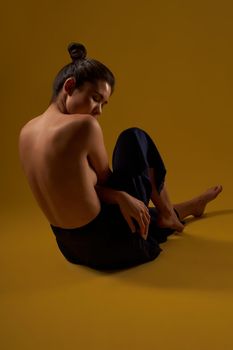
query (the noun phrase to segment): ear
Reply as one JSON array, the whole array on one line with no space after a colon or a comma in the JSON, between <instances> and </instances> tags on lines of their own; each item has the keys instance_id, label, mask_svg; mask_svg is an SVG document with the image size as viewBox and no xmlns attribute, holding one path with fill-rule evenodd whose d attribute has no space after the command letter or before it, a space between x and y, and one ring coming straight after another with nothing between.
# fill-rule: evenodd
<instances>
[{"instance_id":1,"label":"ear","mask_svg":"<svg viewBox=\"0 0 233 350\"><path fill-rule=\"evenodd\" d=\"M71 77L67 79L64 83L63 87L66 93L71 96L76 87L76 81L74 77Z\"/></svg>"}]
</instances>

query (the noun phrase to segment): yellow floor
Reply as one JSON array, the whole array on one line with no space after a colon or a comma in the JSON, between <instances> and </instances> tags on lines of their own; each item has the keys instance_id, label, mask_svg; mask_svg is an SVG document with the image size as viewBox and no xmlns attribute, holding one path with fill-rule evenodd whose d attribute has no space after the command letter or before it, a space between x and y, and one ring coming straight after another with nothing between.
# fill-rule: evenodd
<instances>
[{"instance_id":1,"label":"yellow floor","mask_svg":"<svg viewBox=\"0 0 233 350\"><path fill-rule=\"evenodd\" d=\"M1 145L0 149L1 163L0 182L1 186L0 278L0 350L218 350L233 350L233 189L232 134L233 126L232 109L233 1L180 0L132 1L75 1L22 0L18 1L1 1L1 35ZM185 200L216 184L223 184L224 191L219 199L210 204L203 219L189 222L181 235L172 237L162 245L163 251L155 261L124 271L113 273L103 273L68 263L58 250L53 233L38 208L19 167L18 146L18 132L26 122L44 112L50 100L52 83L58 70L70 62L66 47L72 40L85 44L89 56L101 61L111 69L116 77L116 89L100 120L108 153L111 157L116 138L123 129L133 126L141 127L149 133L161 153L169 174L169 193L177 202Z\"/></svg>"},{"instance_id":2,"label":"yellow floor","mask_svg":"<svg viewBox=\"0 0 233 350\"><path fill-rule=\"evenodd\" d=\"M1 348L5 350L22 349L90 349L113 350L123 349L196 350L217 349L232 350L233 346L232 326L233 322L233 210L212 205L203 218L197 221L189 220L182 234L171 236L168 242L161 245L164 252L153 262L115 273L104 273L68 263L58 251L52 231L35 209L35 215L27 221L18 214L13 218L4 218L5 225L1 239L1 267L3 271L1 279Z\"/></svg>"}]
</instances>

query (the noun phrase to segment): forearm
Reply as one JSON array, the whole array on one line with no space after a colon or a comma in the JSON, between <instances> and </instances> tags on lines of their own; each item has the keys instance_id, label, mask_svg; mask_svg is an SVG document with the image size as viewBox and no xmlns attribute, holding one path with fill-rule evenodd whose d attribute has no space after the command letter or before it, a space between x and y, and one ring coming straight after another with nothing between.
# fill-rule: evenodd
<instances>
[{"instance_id":1,"label":"forearm","mask_svg":"<svg viewBox=\"0 0 233 350\"><path fill-rule=\"evenodd\" d=\"M150 220L150 216L149 211L145 204L143 202L132 196L126 192L113 189L109 187L103 187L99 185L96 185L95 188L100 200L107 203L112 204L118 204L120 209L121 213L128 224L132 232L137 232L137 231L141 234L144 239L147 239L148 232Z\"/></svg>"},{"instance_id":2,"label":"forearm","mask_svg":"<svg viewBox=\"0 0 233 350\"><path fill-rule=\"evenodd\" d=\"M106 203L113 204L119 204L119 202L124 192L100 185L96 185L95 188L95 189L100 200Z\"/></svg>"}]
</instances>

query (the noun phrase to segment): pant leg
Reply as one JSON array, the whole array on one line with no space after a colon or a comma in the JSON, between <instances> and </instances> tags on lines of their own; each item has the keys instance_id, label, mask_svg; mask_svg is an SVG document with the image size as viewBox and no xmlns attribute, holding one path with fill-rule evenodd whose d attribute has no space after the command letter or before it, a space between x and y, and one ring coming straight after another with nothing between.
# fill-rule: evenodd
<instances>
[{"instance_id":1,"label":"pant leg","mask_svg":"<svg viewBox=\"0 0 233 350\"><path fill-rule=\"evenodd\" d=\"M148 169L153 167L155 170L155 182L157 190L159 194L163 187L166 173L166 168L158 150L150 136L142 129L134 127L135 128L129 128L125 130L119 135L113 153L112 165L113 171L112 177L109 180L108 185L113 188L125 191L148 205L151 197L152 189Z\"/></svg>"},{"instance_id":2,"label":"pant leg","mask_svg":"<svg viewBox=\"0 0 233 350\"><path fill-rule=\"evenodd\" d=\"M153 168L155 175L155 183L158 193L160 193L164 184L166 173L166 169L162 158L155 144L149 135L143 130L136 127L125 129L118 137L113 153L112 163L113 173L109 181L110 187L127 192L138 199L144 202L144 204L148 206L151 196L152 188L148 171L149 168ZM157 216L158 214L156 208L149 208L151 219L148 236L148 240L153 236L157 241L159 243L165 242L169 236L176 230L168 228L159 228L157 224ZM175 210L177 216L179 220L178 212Z\"/></svg>"}]
</instances>

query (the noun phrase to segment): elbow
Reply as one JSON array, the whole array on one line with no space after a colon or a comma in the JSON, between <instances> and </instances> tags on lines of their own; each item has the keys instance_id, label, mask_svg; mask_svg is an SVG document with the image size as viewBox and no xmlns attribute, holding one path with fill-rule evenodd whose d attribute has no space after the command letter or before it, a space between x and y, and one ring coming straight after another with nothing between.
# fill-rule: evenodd
<instances>
[{"instance_id":1,"label":"elbow","mask_svg":"<svg viewBox=\"0 0 233 350\"><path fill-rule=\"evenodd\" d=\"M110 183L111 178L113 173L112 173L111 169L108 168L108 170L99 176L97 176L97 185L102 186L108 186Z\"/></svg>"}]
</instances>

